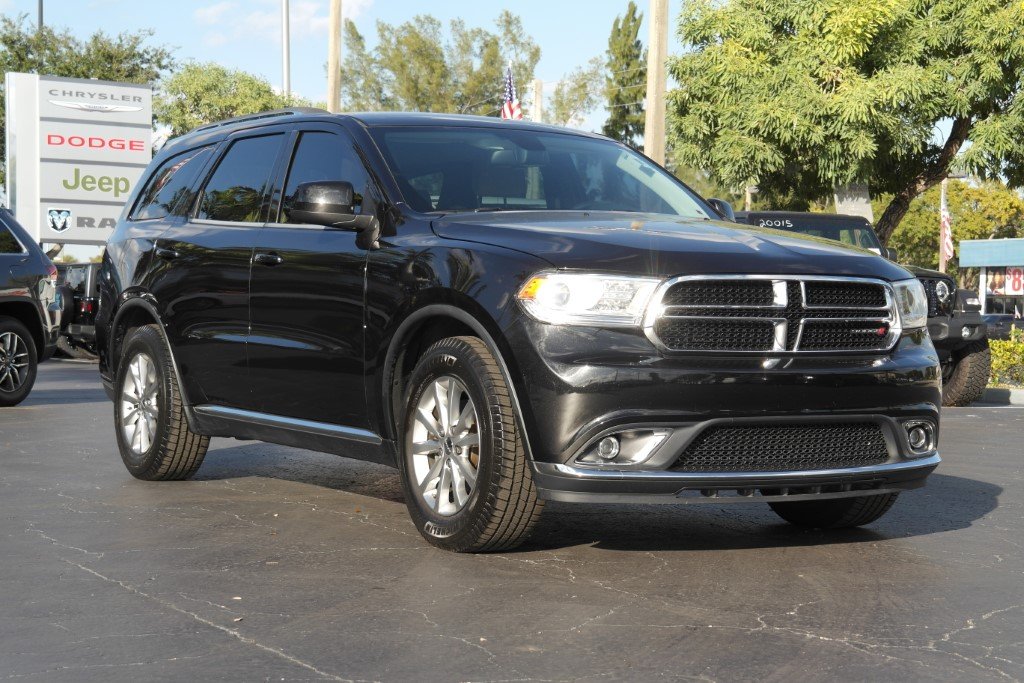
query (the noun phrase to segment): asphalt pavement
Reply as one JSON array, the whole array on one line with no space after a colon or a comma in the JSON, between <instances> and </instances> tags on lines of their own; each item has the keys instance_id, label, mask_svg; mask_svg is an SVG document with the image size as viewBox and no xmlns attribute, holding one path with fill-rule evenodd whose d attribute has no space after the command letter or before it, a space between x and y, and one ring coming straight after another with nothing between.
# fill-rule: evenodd
<instances>
[{"instance_id":1,"label":"asphalt pavement","mask_svg":"<svg viewBox=\"0 0 1024 683\"><path fill-rule=\"evenodd\" d=\"M450 554L428 546L409 523L395 470L332 456L257 443L216 438L195 480L151 484L132 479L121 464L114 441L111 409L92 365L48 361L29 400L0 414L0 679L57 681L270 680L520 681L851 680L1003 681L1024 679L1024 454L1020 449L1024 409L1012 406L944 410L940 466L926 488L905 493L886 517L865 529L836 533L797 530L782 523L764 505L674 506L549 506L533 541L516 552L475 556Z\"/></svg>"}]
</instances>

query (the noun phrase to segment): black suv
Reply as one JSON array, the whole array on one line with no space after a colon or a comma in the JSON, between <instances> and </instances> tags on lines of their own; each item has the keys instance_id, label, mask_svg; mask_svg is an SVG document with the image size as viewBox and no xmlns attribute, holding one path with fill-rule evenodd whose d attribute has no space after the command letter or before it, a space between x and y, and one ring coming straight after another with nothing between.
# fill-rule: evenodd
<instances>
[{"instance_id":1,"label":"black suv","mask_svg":"<svg viewBox=\"0 0 1024 683\"><path fill-rule=\"evenodd\" d=\"M56 290L57 268L6 208L0 208L0 407L14 406L22 402L29 394L35 382L38 364L53 354L60 328L61 308Z\"/></svg>"},{"instance_id":2,"label":"black suv","mask_svg":"<svg viewBox=\"0 0 1024 683\"><path fill-rule=\"evenodd\" d=\"M212 435L264 440L398 465L412 519L431 544L458 551L496 550L517 545L536 523L544 501L669 503L762 501L791 523L824 528L867 524L885 513L902 489L917 487L938 463L940 368L926 329L927 299L919 280L886 259L821 240L720 222L714 208L650 160L607 138L538 124L475 117L385 113L343 115L285 110L208 126L170 142L152 162L107 246L101 273L97 336L101 374L115 405L115 431L123 460L133 475L145 479L185 479L199 468Z\"/></svg>"},{"instance_id":3,"label":"black suv","mask_svg":"<svg viewBox=\"0 0 1024 683\"><path fill-rule=\"evenodd\" d=\"M943 404L949 406L966 406L981 398L989 381L991 360L986 325L981 313L981 304L976 292L966 289L959 289L953 277L939 271L913 266L903 266L921 280L928 298L928 329L942 366L943 382ZM896 251L883 246L866 218L854 215L777 211L736 213L736 220L760 227L779 229L838 241L851 246L869 250L896 261Z\"/></svg>"}]
</instances>

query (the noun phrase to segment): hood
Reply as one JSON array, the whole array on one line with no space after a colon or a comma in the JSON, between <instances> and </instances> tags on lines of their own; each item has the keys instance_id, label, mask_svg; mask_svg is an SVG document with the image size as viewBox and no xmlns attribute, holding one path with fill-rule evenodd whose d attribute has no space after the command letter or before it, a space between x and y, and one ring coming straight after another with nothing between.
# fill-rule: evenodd
<instances>
[{"instance_id":1,"label":"hood","mask_svg":"<svg viewBox=\"0 0 1024 683\"><path fill-rule=\"evenodd\" d=\"M497 213L449 214L432 222L435 233L442 237L500 246L535 255L560 268L662 277L689 274L768 274L843 275L880 278L891 281L912 277L905 269L865 250L845 247L833 241L787 232L739 224L662 215L615 212L565 212L512 211Z\"/></svg>"},{"instance_id":2,"label":"hood","mask_svg":"<svg viewBox=\"0 0 1024 683\"><path fill-rule=\"evenodd\" d=\"M955 282L955 280L951 275L935 270L915 266L911 266L901 266L910 272L915 276L919 278L940 278Z\"/></svg>"}]
</instances>

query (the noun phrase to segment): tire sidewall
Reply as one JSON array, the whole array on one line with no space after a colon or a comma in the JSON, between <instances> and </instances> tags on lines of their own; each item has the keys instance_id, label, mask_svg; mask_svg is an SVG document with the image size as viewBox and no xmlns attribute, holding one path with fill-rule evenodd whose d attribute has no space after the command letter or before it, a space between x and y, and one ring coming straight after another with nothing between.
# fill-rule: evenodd
<instances>
[{"instance_id":1,"label":"tire sidewall","mask_svg":"<svg viewBox=\"0 0 1024 683\"><path fill-rule=\"evenodd\" d=\"M171 407L168 403L172 394L170 383L173 379L167 369L166 354L162 341L152 328L138 328L123 345L121 357L118 366L115 387L114 414L116 439L123 462L132 475L142 479L151 474L160 466L161 454L170 426ZM122 396L131 360L139 353L144 353L149 356L156 370L158 385L157 397L158 401L158 413L155 433L150 447L145 453L136 454L126 440L123 431L121 409Z\"/></svg>"},{"instance_id":2,"label":"tire sidewall","mask_svg":"<svg viewBox=\"0 0 1024 683\"><path fill-rule=\"evenodd\" d=\"M476 536L475 525L481 518L491 496L497 469L496 460L502 449L493 424L492 391L472 365L478 354L469 345L456 339L451 339L427 351L414 370L409 383L410 391L406 401L398 463L408 508L414 523L424 536L434 544L452 547L459 546L463 538ZM422 395L434 380L443 376L454 376L462 382L476 409L480 442L476 484L466 505L454 515L442 516L429 509L417 489L411 451L406 442L415 418L415 410Z\"/></svg>"},{"instance_id":3,"label":"tire sidewall","mask_svg":"<svg viewBox=\"0 0 1024 683\"><path fill-rule=\"evenodd\" d=\"M13 332L18 337L27 349L29 363L27 376L22 385L13 391L0 390L0 406L10 407L18 404L25 400L33 388L37 374L38 364L38 358L35 339L20 321L12 318L0 319L0 334L9 332Z\"/></svg>"}]
</instances>

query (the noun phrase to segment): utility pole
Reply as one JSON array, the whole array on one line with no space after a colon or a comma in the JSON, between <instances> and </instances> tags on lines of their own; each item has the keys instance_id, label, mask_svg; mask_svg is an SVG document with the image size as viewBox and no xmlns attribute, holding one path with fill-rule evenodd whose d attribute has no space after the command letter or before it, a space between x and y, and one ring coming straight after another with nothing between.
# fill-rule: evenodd
<instances>
[{"instance_id":1,"label":"utility pole","mask_svg":"<svg viewBox=\"0 0 1024 683\"><path fill-rule=\"evenodd\" d=\"M289 24L290 20L289 0L282 0L282 58L283 80L282 90L285 98L289 100L291 95L290 82L290 28Z\"/></svg>"},{"instance_id":2,"label":"utility pole","mask_svg":"<svg viewBox=\"0 0 1024 683\"><path fill-rule=\"evenodd\" d=\"M44 0L38 0L37 6L38 12L37 27L37 31L41 31L44 25L43 16Z\"/></svg>"},{"instance_id":3,"label":"utility pole","mask_svg":"<svg viewBox=\"0 0 1024 683\"><path fill-rule=\"evenodd\" d=\"M340 113L340 69L341 47L342 15L342 0L331 0L330 12L327 70L328 74L327 103L327 110L333 113Z\"/></svg>"},{"instance_id":4,"label":"utility pole","mask_svg":"<svg viewBox=\"0 0 1024 683\"><path fill-rule=\"evenodd\" d=\"M666 75L668 20L668 0L649 0L649 26L647 80L645 111L644 153L659 164L665 165L666 89Z\"/></svg>"},{"instance_id":5,"label":"utility pole","mask_svg":"<svg viewBox=\"0 0 1024 683\"><path fill-rule=\"evenodd\" d=\"M540 78L533 81L533 103L532 120L535 122L542 122L543 118L543 82Z\"/></svg>"}]
</instances>

